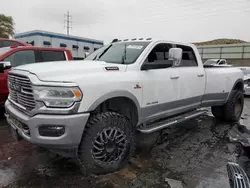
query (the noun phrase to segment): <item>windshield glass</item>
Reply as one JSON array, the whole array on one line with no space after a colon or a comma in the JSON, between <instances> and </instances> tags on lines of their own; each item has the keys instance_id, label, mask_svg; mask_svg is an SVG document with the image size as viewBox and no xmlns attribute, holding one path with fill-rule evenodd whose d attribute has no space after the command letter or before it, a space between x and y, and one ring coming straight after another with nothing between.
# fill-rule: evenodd
<instances>
[{"instance_id":1,"label":"windshield glass","mask_svg":"<svg viewBox=\"0 0 250 188\"><path fill-rule=\"evenodd\" d=\"M0 56L11 50L11 48L7 47L8 48L3 47L5 48L0 48Z\"/></svg>"},{"instance_id":2,"label":"windshield glass","mask_svg":"<svg viewBox=\"0 0 250 188\"><path fill-rule=\"evenodd\" d=\"M250 68L240 68L243 72L244 75L246 75L250 74Z\"/></svg>"},{"instance_id":3,"label":"windshield glass","mask_svg":"<svg viewBox=\"0 0 250 188\"><path fill-rule=\"evenodd\" d=\"M123 43L113 43L105 46L97 50L84 59L86 60L90 60L103 61L110 63L123 64L130 64L134 63L142 52L147 46L150 42L125 42Z\"/></svg>"}]
</instances>

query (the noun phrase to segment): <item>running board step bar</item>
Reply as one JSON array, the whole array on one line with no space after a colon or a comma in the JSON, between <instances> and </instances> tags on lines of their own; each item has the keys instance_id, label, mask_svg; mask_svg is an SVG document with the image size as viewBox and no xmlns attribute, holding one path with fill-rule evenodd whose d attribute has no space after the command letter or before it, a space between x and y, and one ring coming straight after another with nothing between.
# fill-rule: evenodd
<instances>
[{"instance_id":1,"label":"running board step bar","mask_svg":"<svg viewBox=\"0 0 250 188\"><path fill-rule=\"evenodd\" d=\"M147 134L160 130L171 126L185 121L199 116L208 112L207 110L201 110L197 111L194 111L184 114L167 119L164 120L156 123L149 124L143 125L145 126L140 126L137 130L142 133L146 133Z\"/></svg>"}]
</instances>

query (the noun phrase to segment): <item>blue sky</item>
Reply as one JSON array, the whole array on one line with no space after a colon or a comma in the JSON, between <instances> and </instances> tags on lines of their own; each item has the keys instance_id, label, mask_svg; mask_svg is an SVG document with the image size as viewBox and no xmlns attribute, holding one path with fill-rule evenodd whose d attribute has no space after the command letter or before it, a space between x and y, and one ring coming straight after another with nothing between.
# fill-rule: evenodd
<instances>
[{"instance_id":1,"label":"blue sky","mask_svg":"<svg viewBox=\"0 0 250 188\"><path fill-rule=\"evenodd\" d=\"M186 42L193 42L209 40L220 38L235 38L250 41L250 0L219 0L215 1L203 0L107 0L93 0L89 1L85 0L27 0L13 0L4 2L4 6L0 6L0 12L14 17L16 32L23 32L38 29L62 33L66 33L64 26L64 14L69 10L72 17L72 27L71 34L77 36L93 38L103 40L107 43L114 38L119 38L150 37L159 39L174 40Z\"/></svg>"}]
</instances>

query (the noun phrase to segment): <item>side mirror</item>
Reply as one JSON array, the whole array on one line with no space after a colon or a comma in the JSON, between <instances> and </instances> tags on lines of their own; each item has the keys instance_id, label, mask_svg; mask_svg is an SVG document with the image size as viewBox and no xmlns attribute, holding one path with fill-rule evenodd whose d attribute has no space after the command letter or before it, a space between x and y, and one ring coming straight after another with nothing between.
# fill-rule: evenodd
<instances>
[{"instance_id":1,"label":"side mirror","mask_svg":"<svg viewBox=\"0 0 250 188\"><path fill-rule=\"evenodd\" d=\"M171 48L169 51L169 60L173 60L173 65L175 66L179 66L181 62L182 58L183 50L180 48Z\"/></svg>"},{"instance_id":2,"label":"side mirror","mask_svg":"<svg viewBox=\"0 0 250 188\"><path fill-rule=\"evenodd\" d=\"M141 68L141 70L146 70L155 69L159 69L168 68L173 66L173 60L155 60L155 61L150 63L148 62L144 63Z\"/></svg>"},{"instance_id":3,"label":"side mirror","mask_svg":"<svg viewBox=\"0 0 250 188\"><path fill-rule=\"evenodd\" d=\"M4 73L4 70L11 68L11 63L9 62L0 62L0 73Z\"/></svg>"}]
</instances>

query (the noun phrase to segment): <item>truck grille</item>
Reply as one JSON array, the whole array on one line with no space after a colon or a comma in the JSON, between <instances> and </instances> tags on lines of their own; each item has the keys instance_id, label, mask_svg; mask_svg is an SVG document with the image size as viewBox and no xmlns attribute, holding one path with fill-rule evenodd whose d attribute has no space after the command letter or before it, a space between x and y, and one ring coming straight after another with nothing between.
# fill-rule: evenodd
<instances>
[{"instance_id":1,"label":"truck grille","mask_svg":"<svg viewBox=\"0 0 250 188\"><path fill-rule=\"evenodd\" d=\"M229 178L230 187L233 188L250 188L250 185L249 180L247 175L243 169L242 167L235 163L231 162L230 161L227 165L227 170Z\"/></svg>"},{"instance_id":2,"label":"truck grille","mask_svg":"<svg viewBox=\"0 0 250 188\"><path fill-rule=\"evenodd\" d=\"M30 79L28 77L20 75L9 73L8 76L8 80L9 96L11 100L20 105L26 110L29 111L33 110L35 107L35 102L33 92L31 85Z\"/></svg>"}]
</instances>

